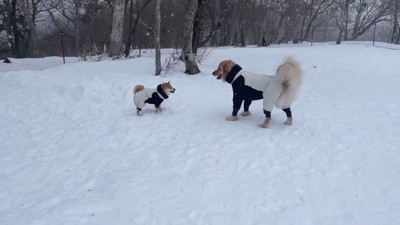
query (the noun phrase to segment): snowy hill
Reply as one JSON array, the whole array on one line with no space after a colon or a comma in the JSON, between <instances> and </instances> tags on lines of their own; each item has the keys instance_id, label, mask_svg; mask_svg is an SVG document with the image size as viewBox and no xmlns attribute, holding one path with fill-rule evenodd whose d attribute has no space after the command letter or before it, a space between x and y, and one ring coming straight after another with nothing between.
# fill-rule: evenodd
<instances>
[{"instance_id":1,"label":"snowy hill","mask_svg":"<svg viewBox=\"0 0 400 225\"><path fill-rule=\"evenodd\" d=\"M174 73L158 77L153 76L154 60L151 56L121 61L81 62L71 58L65 66L60 58L15 60L19 66L0 64L0 118L0 225L76 225L85 224L108 225L260 225L264 224L295 225L400 225L400 145L399 139L400 100L399 51L393 46L372 47L353 42L338 46L333 44L272 46L267 48L217 48L200 66L202 74L193 76L184 75L182 66ZM232 59L251 72L273 74L285 55L294 55L301 63L305 73L305 81L298 99L293 106L294 123L292 127L283 126L285 117L282 111L275 109L272 114L274 121L269 129L260 129L256 125L264 119L261 100L251 105L252 116L233 122L224 121L232 107L232 91L230 85L214 79L210 74L222 59ZM163 103L165 111L156 115L151 105L146 106L143 117L136 117L132 97L132 87L139 83L151 88L164 81L170 81L177 91Z\"/></svg>"}]
</instances>

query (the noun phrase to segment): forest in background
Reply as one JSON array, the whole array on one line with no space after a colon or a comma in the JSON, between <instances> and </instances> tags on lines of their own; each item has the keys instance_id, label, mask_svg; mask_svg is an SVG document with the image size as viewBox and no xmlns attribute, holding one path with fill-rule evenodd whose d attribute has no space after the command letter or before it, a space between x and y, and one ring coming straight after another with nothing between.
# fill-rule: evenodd
<instances>
[{"instance_id":1,"label":"forest in background","mask_svg":"<svg viewBox=\"0 0 400 225\"><path fill-rule=\"evenodd\" d=\"M72 56L93 55L107 52L110 56L121 55L129 56L129 50L141 48L173 48L182 49L188 59L195 55L200 47L228 46L265 45L293 42L297 43L307 41L335 41L339 45L341 41L354 40L372 40L372 34L375 30L377 40L396 44L400 43L400 28L398 18L400 10L400 0L0 0L0 49L10 56L19 58L61 55L61 33L64 40L65 55Z\"/></svg>"}]
</instances>

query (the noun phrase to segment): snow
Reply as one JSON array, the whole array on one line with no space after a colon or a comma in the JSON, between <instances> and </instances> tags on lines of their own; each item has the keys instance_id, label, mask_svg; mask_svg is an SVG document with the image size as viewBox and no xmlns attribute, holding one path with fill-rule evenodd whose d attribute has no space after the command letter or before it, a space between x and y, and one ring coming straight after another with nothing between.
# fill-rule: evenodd
<instances>
[{"instance_id":1,"label":"snow","mask_svg":"<svg viewBox=\"0 0 400 225\"><path fill-rule=\"evenodd\" d=\"M8 58L12 62L10 63L3 63L2 59L0 62L0 72L16 71L21 70L43 70L51 67L55 67L59 66L63 64L63 59L59 57L47 57L45 58L38 59L34 58L30 58L20 59ZM78 61L78 58L70 57L66 57L65 59L67 63L74 63Z\"/></svg>"},{"instance_id":2,"label":"snow","mask_svg":"<svg viewBox=\"0 0 400 225\"><path fill-rule=\"evenodd\" d=\"M194 76L184 75L182 63L175 73L154 77L154 59L150 54L144 57L118 61L82 62L70 57L64 66L60 57L19 60L10 65L0 64L0 225L74 225L85 224L108 225L187 225L192 224L245 225L277 224L292 225L394 225L400 223L400 164L399 143L400 77L399 50L396 46L381 43L376 47L360 42L348 42L338 46L333 43L271 46L266 48L216 48L200 66L202 73ZM293 105L294 124L290 127L283 125L285 114L276 108L272 113L273 123L269 129L261 129L256 125L263 120L262 101L256 101L251 105L252 116L233 122L224 121L232 107L232 91L230 85L214 79L210 74L221 60L230 58L249 71L271 74L286 55L294 55L302 64L305 74L305 81L298 99ZM151 88L168 80L177 90L162 105L165 110L160 114L155 114L153 106L146 106L141 117L136 117L132 97L132 87L139 83Z\"/></svg>"}]
</instances>

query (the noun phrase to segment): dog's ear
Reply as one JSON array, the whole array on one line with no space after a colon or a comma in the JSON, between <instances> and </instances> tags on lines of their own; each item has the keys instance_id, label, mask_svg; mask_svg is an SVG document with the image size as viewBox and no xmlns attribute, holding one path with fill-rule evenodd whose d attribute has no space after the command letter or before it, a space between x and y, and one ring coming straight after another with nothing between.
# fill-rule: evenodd
<instances>
[{"instance_id":1,"label":"dog's ear","mask_svg":"<svg viewBox=\"0 0 400 225\"><path fill-rule=\"evenodd\" d=\"M168 84L170 84L170 81L168 81Z\"/></svg>"},{"instance_id":2,"label":"dog's ear","mask_svg":"<svg viewBox=\"0 0 400 225\"><path fill-rule=\"evenodd\" d=\"M226 60L222 63L222 71L223 75L226 75L229 71L230 70L229 66L229 62L230 61Z\"/></svg>"}]
</instances>

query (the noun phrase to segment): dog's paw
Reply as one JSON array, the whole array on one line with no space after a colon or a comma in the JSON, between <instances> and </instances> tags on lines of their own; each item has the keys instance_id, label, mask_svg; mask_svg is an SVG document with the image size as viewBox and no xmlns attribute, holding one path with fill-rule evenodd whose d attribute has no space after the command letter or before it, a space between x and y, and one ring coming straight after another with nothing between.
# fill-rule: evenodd
<instances>
[{"instance_id":1,"label":"dog's paw","mask_svg":"<svg viewBox=\"0 0 400 225\"><path fill-rule=\"evenodd\" d=\"M137 109L136 114L137 116L141 116L141 110Z\"/></svg>"},{"instance_id":2,"label":"dog's paw","mask_svg":"<svg viewBox=\"0 0 400 225\"><path fill-rule=\"evenodd\" d=\"M226 117L226 120L229 121L237 121L238 119L238 117L236 116L230 116Z\"/></svg>"},{"instance_id":3,"label":"dog's paw","mask_svg":"<svg viewBox=\"0 0 400 225\"><path fill-rule=\"evenodd\" d=\"M251 114L251 112L249 111L244 111L239 115L244 116L250 116Z\"/></svg>"},{"instance_id":4,"label":"dog's paw","mask_svg":"<svg viewBox=\"0 0 400 225\"><path fill-rule=\"evenodd\" d=\"M293 119L290 117L288 117L286 121L285 120L284 125L286 125L291 126L293 122Z\"/></svg>"},{"instance_id":5,"label":"dog's paw","mask_svg":"<svg viewBox=\"0 0 400 225\"><path fill-rule=\"evenodd\" d=\"M157 113L161 113L162 111L161 107L157 107L159 108L155 108L155 112Z\"/></svg>"},{"instance_id":6,"label":"dog's paw","mask_svg":"<svg viewBox=\"0 0 400 225\"><path fill-rule=\"evenodd\" d=\"M270 125L272 121L272 119L270 118L266 118L263 123L259 124L258 126L261 128L268 128Z\"/></svg>"}]
</instances>

